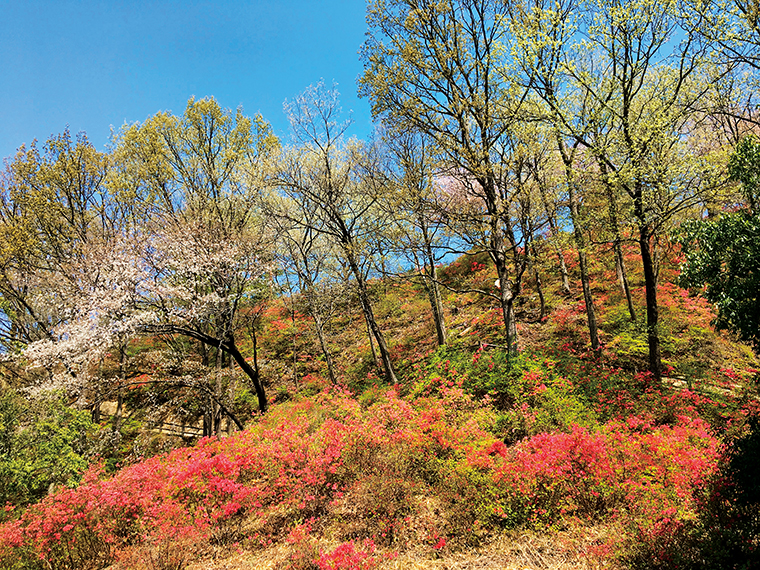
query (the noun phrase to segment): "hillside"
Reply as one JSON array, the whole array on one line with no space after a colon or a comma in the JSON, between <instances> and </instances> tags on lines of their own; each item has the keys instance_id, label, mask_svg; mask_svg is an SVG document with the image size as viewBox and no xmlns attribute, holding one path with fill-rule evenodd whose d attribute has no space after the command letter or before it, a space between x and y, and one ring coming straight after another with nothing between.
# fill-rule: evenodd
<instances>
[{"instance_id":1,"label":"hillside","mask_svg":"<svg viewBox=\"0 0 760 570\"><path fill-rule=\"evenodd\" d=\"M145 449L175 448L138 461L122 455L128 465L115 469L102 458L87 469L80 484L58 489L28 508L7 506L0 532L0 566L7 569L56 568L246 569L251 568L339 569L402 568L675 568L734 545L757 551L757 536L742 534L755 527L726 523L744 520L733 477L757 463L757 425L745 422L760 410L757 398L758 362L751 349L710 325L715 316L709 304L676 286L677 257L663 261L660 270L663 354L668 373L659 384L646 371L646 334L639 322L631 322L612 267L599 254L591 266L603 346L600 356L589 350L580 293L563 294L558 281L543 282L546 313L541 319L536 281L529 281L518 305L519 356L508 358L501 344L500 314L486 297L453 291L495 282L495 276L480 257L462 257L440 270L450 339L447 347L438 349L425 293L412 280L373 280L371 289L399 376L399 384L386 385L372 355L364 321L348 296L329 327L340 382L330 384L311 324L294 297L277 297L266 307L258 337L260 366L273 405L267 415L250 414L244 431L202 439L192 445L144 430L138 437ZM632 282L637 307L643 306L643 283ZM566 251L566 263L574 276L573 251ZM636 256L626 258L636 276Z\"/></svg>"},{"instance_id":2,"label":"hillside","mask_svg":"<svg viewBox=\"0 0 760 570\"><path fill-rule=\"evenodd\" d=\"M316 81L283 102L287 133L260 112L249 115L223 84L249 76L268 86L254 64L203 45L221 35L241 53L272 30L292 47L309 45L266 16L229 37L211 16L192 34L171 45L235 64L235 72L191 66L238 105L233 109L200 92L178 110L175 92L143 119L114 128L105 149L69 129L18 146L0 175L0 570L244 570L254 568L317 570L429 568L740 570L760 568L760 361L760 15L757 1L712 2L367 0L358 59L362 69L347 86L371 108L367 136L360 139L334 82ZM319 17L320 46L340 33L336 21ZM243 7L207 5L229 22L243 21ZM277 79L291 85L296 70L276 65ZM302 10L290 9L287 17L308 27ZM273 101L259 94L253 109Z\"/></svg>"}]
</instances>

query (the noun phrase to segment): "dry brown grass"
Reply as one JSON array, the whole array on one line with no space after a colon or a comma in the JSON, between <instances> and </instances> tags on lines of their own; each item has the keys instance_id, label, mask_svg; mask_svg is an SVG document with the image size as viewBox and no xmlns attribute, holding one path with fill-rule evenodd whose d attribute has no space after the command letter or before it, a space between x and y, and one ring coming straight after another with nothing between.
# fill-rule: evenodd
<instances>
[{"instance_id":1,"label":"dry brown grass","mask_svg":"<svg viewBox=\"0 0 760 570\"><path fill-rule=\"evenodd\" d=\"M480 547L454 552L443 551L439 553L429 548L411 549L379 563L378 570L607 570L619 570L618 566L603 563L589 553L590 547L601 542L613 530L605 527L581 527L570 531L543 533L531 531L511 531L498 536ZM287 570L292 545L280 544L258 552L242 552L226 557L220 555L217 559L199 561L188 566L186 570ZM337 544L319 543L322 549L334 548ZM382 557L383 551L377 551Z\"/></svg>"}]
</instances>

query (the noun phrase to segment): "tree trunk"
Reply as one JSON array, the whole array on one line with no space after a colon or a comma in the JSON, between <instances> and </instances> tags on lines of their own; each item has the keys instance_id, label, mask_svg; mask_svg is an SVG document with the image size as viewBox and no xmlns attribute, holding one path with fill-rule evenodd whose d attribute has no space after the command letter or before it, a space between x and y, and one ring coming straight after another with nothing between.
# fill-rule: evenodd
<instances>
[{"instance_id":1,"label":"tree trunk","mask_svg":"<svg viewBox=\"0 0 760 570\"><path fill-rule=\"evenodd\" d=\"M503 252L499 255L491 255L496 267L499 280L499 297L504 325L505 344L507 348L507 353L510 358L517 355L517 336L516 325L513 306L515 297L512 285L509 278L508 268Z\"/></svg>"},{"instance_id":2,"label":"tree trunk","mask_svg":"<svg viewBox=\"0 0 760 570\"><path fill-rule=\"evenodd\" d=\"M600 345L598 337L598 330L592 294L590 288L590 283L588 274L587 261L585 249L585 240L583 240L584 243L578 245L579 249L578 254L584 300L586 307L586 312L592 350L598 353L600 350ZM580 233L578 229L576 232Z\"/></svg>"},{"instance_id":3,"label":"tree trunk","mask_svg":"<svg viewBox=\"0 0 760 570\"><path fill-rule=\"evenodd\" d=\"M384 370L386 381L391 384L396 384L398 381L392 364L388 347L383 334L375 318L372 308L366 281L362 272L351 251L352 244L344 244L344 250L350 268L357 282L358 293L360 302L368 327L377 343Z\"/></svg>"},{"instance_id":4,"label":"tree trunk","mask_svg":"<svg viewBox=\"0 0 760 570\"><path fill-rule=\"evenodd\" d=\"M545 317L546 313L546 306L540 274L534 263L533 268L534 277L536 284L537 293L539 297L540 306L540 310L539 321L543 321ZM534 254L535 259L535 248L533 248Z\"/></svg>"},{"instance_id":5,"label":"tree trunk","mask_svg":"<svg viewBox=\"0 0 760 570\"><path fill-rule=\"evenodd\" d=\"M114 418L113 425L113 431L117 433L120 431L121 423L121 418L123 411L123 400L121 384L117 389L117 406Z\"/></svg>"},{"instance_id":6,"label":"tree trunk","mask_svg":"<svg viewBox=\"0 0 760 570\"><path fill-rule=\"evenodd\" d=\"M293 326L292 353L292 373L294 385L298 387L297 355L297 344L298 332L296 322L296 312L294 304L293 305L291 301L290 313L292 326Z\"/></svg>"},{"instance_id":7,"label":"tree trunk","mask_svg":"<svg viewBox=\"0 0 760 570\"><path fill-rule=\"evenodd\" d=\"M201 358L201 362L204 367L210 366L210 362L209 349L207 344L201 341L200 344Z\"/></svg>"},{"instance_id":8,"label":"tree trunk","mask_svg":"<svg viewBox=\"0 0 760 570\"><path fill-rule=\"evenodd\" d=\"M217 348L216 369L215 380L215 387L214 391L215 399L211 406L213 421L213 433L218 436L221 423L221 409L217 402L220 402L222 397L222 378L223 354L220 341L219 345Z\"/></svg>"},{"instance_id":9,"label":"tree trunk","mask_svg":"<svg viewBox=\"0 0 760 570\"><path fill-rule=\"evenodd\" d=\"M597 324L593 299L590 287L590 283L586 253L586 246L585 237L579 225L579 214L577 202L573 190L570 190L571 216L574 229L573 233L576 246L578 250L579 266L588 326L591 346L593 351L598 353L600 349Z\"/></svg>"},{"instance_id":10,"label":"tree trunk","mask_svg":"<svg viewBox=\"0 0 760 570\"><path fill-rule=\"evenodd\" d=\"M644 223L640 222L639 229L639 242L644 272L646 297L647 327L648 352L649 360L649 370L657 381L661 381L662 375L660 341L658 327L659 316L657 294L657 282L655 269L651 251L651 235L649 227Z\"/></svg>"},{"instance_id":11,"label":"tree trunk","mask_svg":"<svg viewBox=\"0 0 760 570\"><path fill-rule=\"evenodd\" d=\"M440 291L437 278L437 270L435 260L428 233L427 228L421 219L419 223L423 229L423 238L425 242L425 254L426 260L424 263L426 275L423 275L423 284L426 290L431 307L436 331L438 346L444 346L447 342L447 335Z\"/></svg>"},{"instance_id":12,"label":"tree trunk","mask_svg":"<svg viewBox=\"0 0 760 570\"><path fill-rule=\"evenodd\" d=\"M487 196L486 205L488 211L490 236L489 243L489 254L496 268L499 282L499 298L504 324L504 336L508 359L517 355L517 332L513 305L519 286L515 286L510 279L507 257L507 237L502 225L502 212L503 204L497 192L495 181L490 178L478 180ZM515 248L514 238L510 245Z\"/></svg>"},{"instance_id":13,"label":"tree trunk","mask_svg":"<svg viewBox=\"0 0 760 570\"><path fill-rule=\"evenodd\" d=\"M591 345L593 351L598 354L600 350L600 345L598 335L598 330L592 293L591 293L586 250L587 245L581 224L581 217L572 164L572 157L568 155L563 143L558 136L558 145L564 164L566 181L568 186L569 202L575 244L578 251L579 265Z\"/></svg>"},{"instance_id":14,"label":"tree trunk","mask_svg":"<svg viewBox=\"0 0 760 570\"><path fill-rule=\"evenodd\" d=\"M552 246L558 261L558 266L561 276L562 288L565 294L570 295L571 290L568 272L563 253L561 249L556 244L560 233L557 224L554 209L550 207L546 189L544 183L538 175L537 168L534 171L534 177L537 182L545 212L546 212L552 241Z\"/></svg>"},{"instance_id":15,"label":"tree trunk","mask_svg":"<svg viewBox=\"0 0 760 570\"><path fill-rule=\"evenodd\" d=\"M570 286L568 270L567 269L565 260L564 255L560 248L555 246L555 251L558 258L558 263L561 275L562 285L563 291L568 295L572 294Z\"/></svg>"},{"instance_id":16,"label":"tree trunk","mask_svg":"<svg viewBox=\"0 0 760 570\"><path fill-rule=\"evenodd\" d=\"M616 263L616 272L622 289L625 295L629 315L632 322L636 320L636 314L632 298L632 295L629 283L627 277L627 271L625 266L619 234L615 236L615 240L613 244Z\"/></svg>"},{"instance_id":17,"label":"tree trunk","mask_svg":"<svg viewBox=\"0 0 760 570\"><path fill-rule=\"evenodd\" d=\"M398 381L391 361L390 354L387 344L381 330L376 321L370 302L366 284L362 277L359 289L360 302L369 326L378 346L387 382L395 385Z\"/></svg>"},{"instance_id":18,"label":"tree trunk","mask_svg":"<svg viewBox=\"0 0 760 570\"><path fill-rule=\"evenodd\" d=\"M95 382L93 403L91 410L91 420L93 424L99 424L101 419L101 405L102 399L100 381L103 377L103 357L99 358L97 377L99 382ZM1 377L0 380L0 390L4 388L4 383Z\"/></svg>"},{"instance_id":19,"label":"tree trunk","mask_svg":"<svg viewBox=\"0 0 760 570\"><path fill-rule=\"evenodd\" d=\"M257 348L256 335L252 332L253 348L253 356L254 366L250 365L241 354L234 341L234 336L230 335L221 341L202 331L184 326L167 324L165 325L149 325L144 328L144 332L160 334L177 334L190 337L220 348L232 357L251 382L256 392L260 411L264 414L268 408L268 402L259 374L257 360Z\"/></svg>"},{"instance_id":20,"label":"tree trunk","mask_svg":"<svg viewBox=\"0 0 760 570\"><path fill-rule=\"evenodd\" d=\"M248 363L240 352L235 343L233 337L229 337L226 342L222 345L252 382L257 395L258 404L261 413L266 413L268 409L268 401L262 384L260 379L256 357L256 345L254 339L254 367Z\"/></svg>"},{"instance_id":21,"label":"tree trunk","mask_svg":"<svg viewBox=\"0 0 760 570\"><path fill-rule=\"evenodd\" d=\"M100 396L96 394L96 399L93 405L91 413L92 424L99 424L101 419L101 407Z\"/></svg>"},{"instance_id":22,"label":"tree trunk","mask_svg":"<svg viewBox=\"0 0 760 570\"><path fill-rule=\"evenodd\" d=\"M610 220L610 227L613 233L613 245L616 267L616 272L622 289L626 298L627 306L631 321L636 321L636 315L626 271L622 250L618 216L617 205L613 188L607 177L607 169L606 165L603 161L599 161L600 169L605 186L608 202L608 209Z\"/></svg>"},{"instance_id":23,"label":"tree trunk","mask_svg":"<svg viewBox=\"0 0 760 570\"><path fill-rule=\"evenodd\" d=\"M657 294L657 277L652 252L652 231L647 221L643 198L643 189L636 186L632 191L628 191L633 200L634 214L638 224L639 236L639 242L645 282L649 370L655 379L659 382L662 376L661 363L661 353L658 326L659 316Z\"/></svg>"},{"instance_id":24,"label":"tree trunk","mask_svg":"<svg viewBox=\"0 0 760 570\"><path fill-rule=\"evenodd\" d=\"M422 275L422 283L428 298L431 307L438 346L445 346L447 341L447 332L445 326L439 288L438 287L434 277L427 275Z\"/></svg>"},{"instance_id":25,"label":"tree trunk","mask_svg":"<svg viewBox=\"0 0 760 570\"><path fill-rule=\"evenodd\" d=\"M315 324L315 328L322 352L328 367L328 374L332 385L336 385L337 381L333 361L327 345L327 342L325 337L323 324L319 316L316 311L312 311L312 317Z\"/></svg>"},{"instance_id":26,"label":"tree trunk","mask_svg":"<svg viewBox=\"0 0 760 570\"><path fill-rule=\"evenodd\" d=\"M238 382L233 372L234 366L232 358L227 354L227 365L229 369L229 376L230 378L227 389L227 400L233 407L235 400L235 395L238 390ZM232 433L232 421L231 414L227 413L227 423L226 432L229 437Z\"/></svg>"},{"instance_id":27,"label":"tree trunk","mask_svg":"<svg viewBox=\"0 0 760 570\"><path fill-rule=\"evenodd\" d=\"M362 308L362 314L364 318L365 322L366 331L370 345L373 362L377 365L379 359L375 348L373 332L368 318L365 311Z\"/></svg>"},{"instance_id":28,"label":"tree trunk","mask_svg":"<svg viewBox=\"0 0 760 570\"><path fill-rule=\"evenodd\" d=\"M117 390L117 406L114 419L113 428L114 432L119 433L121 426L121 418L123 411L123 404L122 387L125 382L125 372L124 368L125 350L123 343L119 344L119 384Z\"/></svg>"},{"instance_id":29,"label":"tree trunk","mask_svg":"<svg viewBox=\"0 0 760 570\"><path fill-rule=\"evenodd\" d=\"M205 409L203 419L203 437L210 437L213 432L213 419L212 400L210 392L206 394Z\"/></svg>"}]
</instances>

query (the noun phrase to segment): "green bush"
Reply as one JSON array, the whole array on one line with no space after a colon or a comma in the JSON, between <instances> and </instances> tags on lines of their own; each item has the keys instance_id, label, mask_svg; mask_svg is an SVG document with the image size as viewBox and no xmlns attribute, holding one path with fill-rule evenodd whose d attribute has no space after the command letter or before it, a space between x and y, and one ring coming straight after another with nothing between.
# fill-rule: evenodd
<instances>
[{"instance_id":1,"label":"green bush","mask_svg":"<svg viewBox=\"0 0 760 570\"><path fill-rule=\"evenodd\" d=\"M466 545L477 546L494 528L514 528L524 523L528 518L530 510L525 504L506 500L494 479L491 472L468 465L465 460L453 458L437 462L438 481L435 487L436 493L442 500L447 518L445 531L447 535L458 539Z\"/></svg>"},{"instance_id":2,"label":"green bush","mask_svg":"<svg viewBox=\"0 0 760 570\"><path fill-rule=\"evenodd\" d=\"M60 395L52 395L45 399L29 404L12 391L6 391L0 398L0 503L24 504L38 500L47 494L51 486L69 486L77 484L89 463L91 448L89 437L95 429L88 412L74 409L66 404Z\"/></svg>"}]
</instances>

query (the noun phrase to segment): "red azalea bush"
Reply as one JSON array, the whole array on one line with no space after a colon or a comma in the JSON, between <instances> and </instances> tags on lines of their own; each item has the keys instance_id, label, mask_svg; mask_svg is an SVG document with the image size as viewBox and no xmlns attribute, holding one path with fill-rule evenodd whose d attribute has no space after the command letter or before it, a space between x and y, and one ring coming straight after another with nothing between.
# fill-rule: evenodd
<instances>
[{"instance_id":1,"label":"red azalea bush","mask_svg":"<svg viewBox=\"0 0 760 570\"><path fill-rule=\"evenodd\" d=\"M610 422L597 431L576 427L569 433L539 434L508 449L500 450L506 460L495 468L495 479L506 491L505 504L530 505L527 520L538 523L550 523L569 515L588 518L623 512L645 528L673 508L684 514L692 509L691 490L714 471L718 455L718 442L704 421L681 417L676 425L655 426L649 420L633 417L625 422Z\"/></svg>"},{"instance_id":2,"label":"red azalea bush","mask_svg":"<svg viewBox=\"0 0 760 570\"><path fill-rule=\"evenodd\" d=\"M540 526L573 517L588 519L615 516L644 537L670 531L672 524L692 514L691 489L715 469L718 444L703 421L680 416L670 425L657 425L642 416L611 422L596 429L574 427L568 432L538 434L508 447L484 428L495 423L494 413L476 404L457 385L442 387L438 396L407 401L392 388L366 408L341 390L326 391L315 399L281 405L250 429L223 440L204 439L194 448L179 449L123 469L108 479L95 466L79 487L57 492L0 527L0 565L4 568L101 568L115 561L121 567L180 567L202 548L245 541L250 547L284 541L305 519L323 528L332 525L334 535L347 541L333 551L321 552L313 562L321 568L372 568L374 546L445 536L448 542L473 541L493 527L529 523ZM436 497L441 511L429 512L419 497Z\"/></svg>"},{"instance_id":3,"label":"red azalea bush","mask_svg":"<svg viewBox=\"0 0 760 570\"><path fill-rule=\"evenodd\" d=\"M357 548L353 541L346 542L341 544L331 551L321 553L317 561L319 570L373 570L376 566L378 561L374 558L375 544L370 540L366 540L362 546Z\"/></svg>"}]
</instances>

